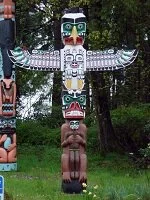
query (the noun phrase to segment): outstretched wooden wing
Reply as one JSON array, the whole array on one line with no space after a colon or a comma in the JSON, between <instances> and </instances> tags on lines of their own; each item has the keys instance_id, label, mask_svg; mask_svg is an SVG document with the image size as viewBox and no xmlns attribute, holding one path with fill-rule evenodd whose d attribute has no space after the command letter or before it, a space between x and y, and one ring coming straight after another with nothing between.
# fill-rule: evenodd
<instances>
[{"instance_id":1,"label":"outstretched wooden wing","mask_svg":"<svg viewBox=\"0 0 150 200\"><path fill-rule=\"evenodd\" d=\"M26 69L40 71L55 71L60 70L60 53L59 51L55 51L51 52L50 51L34 50L33 50L31 55L28 51L22 49L18 47L14 50L9 50L8 53L11 60L15 65Z\"/></svg>"},{"instance_id":2,"label":"outstretched wooden wing","mask_svg":"<svg viewBox=\"0 0 150 200\"><path fill-rule=\"evenodd\" d=\"M135 59L138 53L137 50L118 50L116 51L112 49L104 51L87 51L86 62L87 62L86 69L88 71L108 71L117 70L123 68L124 68L132 63Z\"/></svg>"}]
</instances>

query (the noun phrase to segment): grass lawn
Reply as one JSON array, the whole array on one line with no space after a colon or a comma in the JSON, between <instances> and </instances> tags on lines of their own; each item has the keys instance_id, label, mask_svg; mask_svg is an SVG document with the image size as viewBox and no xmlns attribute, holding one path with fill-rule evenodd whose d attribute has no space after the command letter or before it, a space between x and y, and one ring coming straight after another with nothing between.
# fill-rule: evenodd
<instances>
[{"instance_id":1,"label":"grass lawn","mask_svg":"<svg viewBox=\"0 0 150 200\"><path fill-rule=\"evenodd\" d=\"M6 191L5 199L9 200L78 200L88 200L92 199L111 200L150 200L150 172L147 170L137 170L132 167L131 163L128 162L126 157L114 154L110 154L104 158L101 157L93 152L88 153L88 180L87 193L79 195L72 194L74 195L63 194L61 191L60 159L61 155L61 150L57 148L53 147L43 146L26 146L18 147L18 172L5 172L1 173L5 179L5 193ZM94 185L98 185L98 189L94 189ZM93 197L94 193L96 196Z\"/></svg>"}]
</instances>

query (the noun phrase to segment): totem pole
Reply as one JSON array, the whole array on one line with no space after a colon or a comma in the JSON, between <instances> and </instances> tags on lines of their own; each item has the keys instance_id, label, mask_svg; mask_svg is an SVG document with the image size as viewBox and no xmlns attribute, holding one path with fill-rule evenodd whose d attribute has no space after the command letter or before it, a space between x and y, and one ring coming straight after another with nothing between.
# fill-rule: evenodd
<instances>
[{"instance_id":1,"label":"totem pole","mask_svg":"<svg viewBox=\"0 0 150 200\"><path fill-rule=\"evenodd\" d=\"M82 183L87 183L87 177L86 173L87 165L87 158L85 149L86 147L86 137L87 129L83 121L85 117L86 100L85 81L85 75L86 71L111 71L123 68L131 64L137 56L137 50L120 50L116 51L112 49L103 51L87 51L83 47L86 31L86 20L85 16L80 8L74 8L66 10L62 18L61 29L62 41L65 47L59 51L53 51L53 52L37 50L33 50L31 54L26 50L23 50L19 47L13 50L8 49L8 53L11 60L15 65L24 68L31 70L48 71L62 71L62 109L65 122L61 128L61 144L63 151L61 163L62 165L62 190L67 193L80 193L82 190Z\"/></svg>"},{"instance_id":2,"label":"totem pole","mask_svg":"<svg viewBox=\"0 0 150 200\"><path fill-rule=\"evenodd\" d=\"M12 49L14 48L15 40L15 1L11 0L1 0L0 3L0 171L8 171L15 170L17 169L16 158L16 121L15 117L16 113L15 109L16 95L15 73L13 64L9 58L8 54L8 50Z\"/></svg>"}]
</instances>

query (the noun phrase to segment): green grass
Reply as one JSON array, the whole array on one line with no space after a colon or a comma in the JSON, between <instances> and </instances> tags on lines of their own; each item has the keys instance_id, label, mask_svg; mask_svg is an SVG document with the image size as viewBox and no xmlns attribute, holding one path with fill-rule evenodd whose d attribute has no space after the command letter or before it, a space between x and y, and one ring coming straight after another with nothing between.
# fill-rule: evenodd
<instances>
[{"instance_id":1,"label":"green grass","mask_svg":"<svg viewBox=\"0 0 150 200\"><path fill-rule=\"evenodd\" d=\"M9 197L6 199L21 200L79 200L92 199L94 193L96 193L98 199L105 200L150 200L150 172L147 170L138 170L134 169L128 161L126 157L116 154L110 154L103 158L99 154L95 154L91 152L88 152L88 185L86 194L78 195L73 195L63 194L61 191L61 183L60 166L61 150L57 148L46 146L37 146L31 147L26 145L18 148L18 172L5 172L1 173L5 179L5 190ZM95 185L99 186L97 190L92 189ZM89 190L93 195L88 195Z\"/></svg>"}]
</instances>

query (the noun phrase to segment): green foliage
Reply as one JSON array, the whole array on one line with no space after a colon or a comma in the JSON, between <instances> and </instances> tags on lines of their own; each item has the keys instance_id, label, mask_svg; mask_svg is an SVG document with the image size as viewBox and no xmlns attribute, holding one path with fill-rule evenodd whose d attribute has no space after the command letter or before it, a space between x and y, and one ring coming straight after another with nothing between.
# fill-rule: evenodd
<instances>
[{"instance_id":1,"label":"green foliage","mask_svg":"<svg viewBox=\"0 0 150 200\"><path fill-rule=\"evenodd\" d=\"M96 125L97 121L95 112L90 112L92 113L87 114L84 120L84 124L85 123L87 127L94 127L92 126Z\"/></svg>"},{"instance_id":2,"label":"green foliage","mask_svg":"<svg viewBox=\"0 0 150 200\"><path fill-rule=\"evenodd\" d=\"M139 151L140 154L144 160L144 163L147 168L150 168L150 144L149 142L146 148L140 148Z\"/></svg>"},{"instance_id":3,"label":"green foliage","mask_svg":"<svg viewBox=\"0 0 150 200\"><path fill-rule=\"evenodd\" d=\"M41 48L45 50L48 50L53 43L52 23L53 23L51 19L51 15L48 16L45 10L40 7L41 0L25 1L27 0L20 0L16 2L16 46L19 46L29 50L30 51L34 49L34 48L38 49ZM47 72L39 72L29 71L16 67L16 78L18 93L17 91L18 98L22 95L30 95L38 89L39 89L41 85L45 83L47 80L46 78ZM31 89L30 85L32 85Z\"/></svg>"},{"instance_id":4,"label":"green foliage","mask_svg":"<svg viewBox=\"0 0 150 200\"><path fill-rule=\"evenodd\" d=\"M115 110L111 112L111 115L115 134L120 144L125 151L132 152L138 151L138 149L143 147L147 144L149 136L149 133L145 131L148 129L145 127L149 127L150 109L150 105L148 104L141 104L143 105L136 106L122 107Z\"/></svg>"},{"instance_id":5,"label":"green foliage","mask_svg":"<svg viewBox=\"0 0 150 200\"><path fill-rule=\"evenodd\" d=\"M53 106L52 109L52 113L47 115L38 114L35 118L41 126L46 126L53 129L54 128L62 127L60 126L64 123L64 119L62 113L62 107L60 106Z\"/></svg>"},{"instance_id":6,"label":"green foliage","mask_svg":"<svg viewBox=\"0 0 150 200\"><path fill-rule=\"evenodd\" d=\"M101 150L106 151L110 145L110 149L114 149L113 141L117 142L119 145L114 144L116 150L121 148L124 151L138 150L143 145L147 143L147 139L142 132L145 124L144 120L138 116L134 116L124 113L127 119L121 119L118 115L117 122L114 118L114 126L116 137L114 137L112 129L106 133L109 128L112 123L107 123L107 127L105 130L102 125L105 124L105 119L100 119L100 115L110 111L100 102L107 102L108 98L112 109L121 106L128 106L132 104L141 102L146 103L150 103L149 87L150 89L150 79L148 78L150 71L148 58L149 46L149 28L148 16L150 4L146 0L145 2L129 0L107 0L103 1L99 0L91 0L88 4L88 37L87 35L89 49L102 50L113 48L122 49L134 49L138 47L139 53L138 57L130 67L124 70L118 70L118 72L108 73L97 73L91 72L91 77L94 84L93 90L94 102L98 120L101 125L99 134ZM146 118L146 124L149 118ZM133 128L131 124L133 120ZM112 137L112 140L108 139ZM106 118L108 119L109 114ZM136 122L136 117L137 119L137 125Z\"/></svg>"},{"instance_id":7,"label":"green foliage","mask_svg":"<svg viewBox=\"0 0 150 200\"><path fill-rule=\"evenodd\" d=\"M87 137L87 149L90 153L90 151L93 152L99 152L99 146L98 133L98 129L96 125L88 128Z\"/></svg>"},{"instance_id":8,"label":"green foliage","mask_svg":"<svg viewBox=\"0 0 150 200\"><path fill-rule=\"evenodd\" d=\"M132 153L129 154L129 156L131 159L131 160L136 168L149 169L150 167L150 143L148 143L148 145L144 148L140 148L138 152L136 154Z\"/></svg>"},{"instance_id":9,"label":"green foliage","mask_svg":"<svg viewBox=\"0 0 150 200\"><path fill-rule=\"evenodd\" d=\"M145 134L147 134L150 138L150 121L148 121L148 123L144 126L144 130Z\"/></svg>"},{"instance_id":10,"label":"green foliage","mask_svg":"<svg viewBox=\"0 0 150 200\"><path fill-rule=\"evenodd\" d=\"M85 5L89 3L90 0L70 0L69 5L69 7L80 7Z\"/></svg>"},{"instance_id":11,"label":"green foliage","mask_svg":"<svg viewBox=\"0 0 150 200\"><path fill-rule=\"evenodd\" d=\"M32 1L28 1L22 0L24 1L17 1L16 8L16 15L17 33L16 31L17 38L16 43L17 41L17 45L22 45L26 47L31 49L36 48L34 47L40 44L41 46L46 39L47 43L51 43L50 40L52 40L52 36L51 23L50 18L52 14L48 16L44 9L40 7L41 0ZM47 23L45 23L45 22L47 18ZM49 25L49 29L48 27Z\"/></svg>"},{"instance_id":12,"label":"green foliage","mask_svg":"<svg viewBox=\"0 0 150 200\"><path fill-rule=\"evenodd\" d=\"M89 31L88 38L89 47L92 49L98 49L102 50L110 48L115 48L119 49L124 48L130 49L131 48L138 48L139 52L138 56L133 65L127 69L123 71L124 77L120 80L119 76L115 77L115 72L110 76L114 78L110 85L113 87L116 85L116 90L113 94L112 100L114 104L121 105L128 105L134 102L146 102L146 103L150 102L149 87L150 89L150 79L147 77L150 77L149 58L149 32L149 12L150 6L149 1L144 1L144 2L132 0L109 0L103 1L99 0L95 1L91 0L88 5L89 7L89 20L88 27ZM121 76L122 72L120 69L117 73ZM99 82L96 83L99 85ZM110 98L110 96L107 97Z\"/></svg>"},{"instance_id":13,"label":"green foliage","mask_svg":"<svg viewBox=\"0 0 150 200\"><path fill-rule=\"evenodd\" d=\"M38 145L47 145L56 146L60 146L60 129L50 129L50 128L46 126L42 126L39 122L34 120L30 120L24 121L18 120L17 123L17 138L18 144Z\"/></svg>"}]
</instances>

